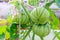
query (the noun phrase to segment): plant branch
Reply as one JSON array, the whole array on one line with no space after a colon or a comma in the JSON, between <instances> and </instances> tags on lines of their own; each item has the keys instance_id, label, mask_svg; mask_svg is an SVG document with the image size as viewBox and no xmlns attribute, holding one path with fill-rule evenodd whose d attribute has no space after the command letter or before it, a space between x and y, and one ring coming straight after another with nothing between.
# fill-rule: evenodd
<instances>
[{"instance_id":1,"label":"plant branch","mask_svg":"<svg viewBox=\"0 0 60 40\"><path fill-rule=\"evenodd\" d=\"M28 36L31 31L32 27L29 27L31 28L27 31L26 36L25 34L22 40L26 40L24 39Z\"/></svg>"},{"instance_id":2,"label":"plant branch","mask_svg":"<svg viewBox=\"0 0 60 40\"><path fill-rule=\"evenodd\" d=\"M35 34L33 32L32 40L34 40Z\"/></svg>"},{"instance_id":3,"label":"plant branch","mask_svg":"<svg viewBox=\"0 0 60 40\"><path fill-rule=\"evenodd\" d=\"M21 4L25 12L28 16L29 17L30 17L29 13L26 8L23 1L22 0Z\"/></svg>"},{"instance_id":4,"label":"plant branch","mask_svg":"<svg viewBox=\"0 0 60 40\"><path fill-rule=\"evenodd\" d=\"M39 37L42 39L40 40L44 40L43 37Z\"/></svg>"},{"instance_id":5,"label":"plant branch","mask_svg":"<svg viewBox=\"0 0 60 40\"><path fill-rule=\"evenodd\" d=\"M55 2L56 1L53 1L46 3L44 7L47 9L51 6L51 4Z\"/></svg>"}]
</instances>

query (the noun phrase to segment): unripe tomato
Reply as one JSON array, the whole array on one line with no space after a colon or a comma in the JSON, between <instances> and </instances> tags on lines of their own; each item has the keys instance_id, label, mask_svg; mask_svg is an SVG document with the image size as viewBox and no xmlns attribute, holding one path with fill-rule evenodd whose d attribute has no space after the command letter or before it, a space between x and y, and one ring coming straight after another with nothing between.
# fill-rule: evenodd
<instances>
[{"instance_id":1,"label":"unripe tomato","mask_svg":"<svg viewBox=\"0 0 60 40\"><path fill-rule=\"evenodd\" d=\"M22 14L19 19L20 24L28 24L29 22L29 17L27 15L23 14Z\"/></svg>"},{"instance_id":2,"label":"unripe tomato","mask_svg":"<svg viewBox=\"0 0 60 40\"><path fill-rule=\"evenodd\" d=\"M30 14L30 17L33 22L37 24L46 24L44 23L48 22L49 16L49 12L47 11L48 10L42 7L38 7L34 9L33 10Z\"/></svg>"},{"instance_id":3,"label":"unripe tomato","mask_svg":"<svg viewBox=\"0 0 60 40\"><path fill-rule=\"evenodd\" d=\"M48 24L42 25L34 24L32 28L33 33L34 33L39 36L42 37L43 37L47 36L50 32L51 26Z\"/></svg>"}]
</instances>

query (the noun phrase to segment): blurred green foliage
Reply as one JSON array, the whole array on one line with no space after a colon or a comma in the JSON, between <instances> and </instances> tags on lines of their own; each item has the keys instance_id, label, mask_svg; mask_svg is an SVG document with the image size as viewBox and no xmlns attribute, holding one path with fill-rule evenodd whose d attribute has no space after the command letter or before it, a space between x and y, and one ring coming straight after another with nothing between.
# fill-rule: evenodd
<instances>
[{"instance_id":1,"label":"blurred green foliage","mask_svg":"<svg viewBox=\"0 0 60 40\"><path fill-rule=\"evenodd\" d=\"M55 0L55 2L60 9L60 0Z\"/></svg>"},{"instance_id":2,"label":"blurred green foliage","mask_svg":"<svg viewBox=\"0 0 60 40\"><path fill-rule=\"evenodd\" d=\"M14 22L12 22L12 17L10 12L9 11L7 20L3 21L5 20L0 21L0 24L2 24L6 22L7 22L7 25L0 26L0 39L3 40L4 38L8 40L8 39L13 40L15 40L19 37L18 30L17 26L18 24ZM47 3L46 2L45 8L49 11L51 19L49 19L50 23L52 27L52 29L60 29L58 28L59 22L59 20L56 16L54 11L49 8L50 7L52 3L56 2L56 3L60 8L60 0L55 0L55 1ZM13 6L17 7L15 8L19 10L20 8L20 4L18 0L13 0L8 3L15 5ZM35 1L37 0L28 0L29 5L35 6L39 4L38 3L41 1L39 0ZM30 28L27 32L25 36L24 34L23 40L25 40L25 39L29 33L30 33L32 28ZM23 6L25 5L22 5L25 12L28 13L30 13L26 11L26 7ZM60 39L60 32L59 34L58 32L59 35L57 35L58 39ZM25 26L27 25L22 25ZM23 33L23 32L22 31L22 33Z\"/></svg>"}]
</instances>

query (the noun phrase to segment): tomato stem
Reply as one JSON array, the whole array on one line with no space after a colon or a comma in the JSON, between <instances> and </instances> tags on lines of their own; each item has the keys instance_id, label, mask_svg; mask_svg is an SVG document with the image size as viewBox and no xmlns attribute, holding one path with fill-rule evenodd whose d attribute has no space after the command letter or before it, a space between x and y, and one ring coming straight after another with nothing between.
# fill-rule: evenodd
<instances>
[{"instance_id":1,"label":"tomato stem","mask_svg":"<svg viewBox=\"0 0 60 40\"><path fill-rule=\"evenodd\" d=\"M26 40L24 39L28 36L31 31L32 27L29 27L31 28L27 31L26 36L25 34L22 40Z\"/></svg>"},{"instance_id":2,"label":"tomato stem","mask_svg":"<svg viewBox=\"0 0 60 40\"><path fill-rule=\"evenodd\" d=\"M22 0L22 4L21 2L22 7L25 12L25 14L27 14L30 19L30 17L29 12L27 10L24 4L23 0Z\"/></svg>"},{"instance_id":3,"label":"tomato stem","mask_svg":"<svg viewBox=\"0 0 60 40\"><path fill-rule=\"evenodd\" d=\"M45 38L41 37L40 36L41 40L45 40L43 39Z\"/></svg>"},{"instance_id":4,"label":"tomato stem","mask_svg":"<svg viewBox=\"0 0 60 40\"><path fill-rule=\"evenodd\" d=\"M33 32L32 40L34 40L35 34Z\"/></svg>"}]
</instances>

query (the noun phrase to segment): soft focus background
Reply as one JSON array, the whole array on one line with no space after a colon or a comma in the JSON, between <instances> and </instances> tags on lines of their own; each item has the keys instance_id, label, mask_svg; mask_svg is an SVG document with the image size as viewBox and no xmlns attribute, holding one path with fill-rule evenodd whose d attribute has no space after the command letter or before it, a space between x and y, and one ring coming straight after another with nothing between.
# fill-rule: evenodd
<instances>
[{"instance_id":1,"label":"soft focus background","mask_svg":"<svg viewBox=\"0 0 60 40\"><path fill-rule=\"evenodd\" d=\"M7 18L8 12L10 11L13 16L16 12L15 7L12 5L7 3L11 0L0 0L0 18ZM59 18L60 16L60 11L56 4L57 3L54 3L49 7L54 10L57 17ZM46 5L45 4L45 0L42 0L39 5L42 6ZM27 4L27 8L30 9L32 9L28 6ZM27 0L24 0L25 3L27 3ZM50 2L51 0L48 1Z\"/></svg>"},{"instance_id":2,"label":"soft focus background","mask_svg":"<svg viewBox=\"0 0 60 40\"><path fill-rule=\"evenodd\" d=\"M8 15L9 12L11 12L12 17L15 13L16 15L16 10L14 6L10 4L7 3L11 0L0 0L0 20L3 19L7 19ZM54 3L49 7L54 10L57 17L60 18L60 10L57 6L56 3ZM45 37L45 40L52 40L52 39L54 36L53 30L52 29L49 35ZM38 5L43 6L45 5L45 1L43 0L42 0L40 4ZM30 38L26 37L28 38L25 40L31 40L32 33L31 31ZM37 36L35 36L35 40L39 40L41 39ZM28 6L27 4L27 8L30 9L32 9ZM24 0L25 3L27 3L27 0ZM54 40L59 40L57 38ZM49 2L51 1L53 0L49 0Z\"/></svg>"}]
</instances>

